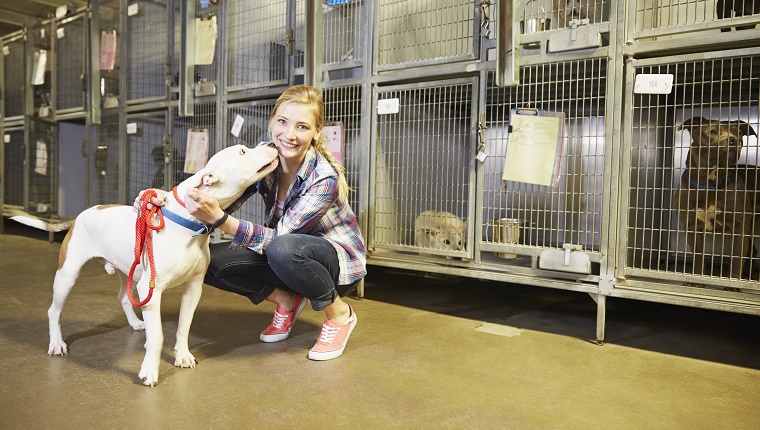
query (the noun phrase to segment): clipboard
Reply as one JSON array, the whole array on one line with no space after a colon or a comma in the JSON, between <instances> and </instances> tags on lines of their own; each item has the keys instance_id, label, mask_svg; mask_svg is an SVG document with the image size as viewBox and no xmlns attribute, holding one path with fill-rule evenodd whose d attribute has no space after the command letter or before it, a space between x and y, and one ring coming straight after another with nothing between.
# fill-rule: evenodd
<instances>
[{"instance_id":1,"label":"clipboard","mask_svg":"<svg viewBox=\"0 0 760 430\"><path fill-rule=\"evenodd\" d=\"M506 188L506 181L514 181L554 187L559 185L560 170L564 144L564 130L565 116L564 112L549 112L542 109L528 108L515 108L511 110L504 168L502 178Z\"/></svg>"}]
</instances>

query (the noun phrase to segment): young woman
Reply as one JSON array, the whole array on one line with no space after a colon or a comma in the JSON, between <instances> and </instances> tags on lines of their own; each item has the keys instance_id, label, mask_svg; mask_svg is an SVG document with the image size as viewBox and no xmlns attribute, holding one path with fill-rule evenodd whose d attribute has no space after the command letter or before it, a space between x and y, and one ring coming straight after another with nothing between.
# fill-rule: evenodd
<instances>
[{"instance_id":1,"label":"young woman","mask_svg":"<svg viewBox=\"0 0 760 430\"><path fill-rule=\"evenodd\" d=\"M341 297L354 289L366 273L364 241L354 213L347 203L348 188L343 168L325 147L326 137L321 133L324 123L324 107L321 91L309 86L295 86L286 90L278 99L270 116L269 133L279 152L279 165L275 171L250 189L225 211L231 214L256 191L264 197L267 215L265 225L260 225L228 216L215 199L193 188L184 199L188 212L205 223L214 224L226 217L218 228L234 237L231 243L211 244L211 260L204 283L246 296L255 304L267 300L277 305L272 321L259 337L263 342L276 342L287 338L294 322L308 300L315 311L325 311L326 318L317 341L307 356L313 360L328 360L340 356L357 321L355 312ZM153 199L154 204L161 204L161 200Z\"/></svg>"}]
</instances>

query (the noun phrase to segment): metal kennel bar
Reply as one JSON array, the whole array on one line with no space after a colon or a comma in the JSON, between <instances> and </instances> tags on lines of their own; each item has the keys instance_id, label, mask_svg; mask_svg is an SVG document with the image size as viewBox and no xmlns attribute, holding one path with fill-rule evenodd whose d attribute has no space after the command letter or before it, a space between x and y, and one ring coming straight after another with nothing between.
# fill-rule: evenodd
<instances>
[{"instance_id":1,"label":"metal kennel bar","mask_svg":"<svg viewBox=\"0 0 760 430\"><path fill-rule=\"evenodd\" d=\"M758 276L760 261L756 251L745 249L737 251L746 256L745 267L750 271L740 274L727 272L727 261L736 250L735 246L747 237L758 248L758 227L746 233L734 231L721 231L719 227L699 233L687 232L677 215L678 202L674 201L695 136L681 126L691 118L698 117L714 120L743 121L757 133L760 128L760 47L628 61L626 69L625 142L626 153L623 170L631 173L623 178L621 201L628 204L621 212L621 225L626 226L626 235L620 243L618 265L621 269L620 278L626 280L617 286L613 295L725 310L760 314L760 283ZM760 157L757 136L749 135L743 138L737 173L742 176L758 174ZM708 262L704 270L696 269L694 251L686 242L690 234L698 234L704 237ZM672 79L672 89L658 94L652 94L650 82L661 83L663 79ZM737 201L755 190L748 186L730 190L730 201ZM724 207L716 210L741 215L744 208Z\"/></svg>"}]
</instances>

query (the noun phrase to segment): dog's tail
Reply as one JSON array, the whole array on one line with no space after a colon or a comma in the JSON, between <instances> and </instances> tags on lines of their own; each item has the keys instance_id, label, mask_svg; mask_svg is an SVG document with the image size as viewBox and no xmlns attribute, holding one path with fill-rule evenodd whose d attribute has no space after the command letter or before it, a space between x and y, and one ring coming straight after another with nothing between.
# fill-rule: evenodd
<instances>
[{"instance_id":1,"label":"dog's tail","mask_svg":"<svg viewBox=\"0 0 760 430\"><path fill-rule=\"evenodd\" d=\"M22 216L14 216L9 218L10 219L29 226L39 229L54 232L58 232L68 230L70 229L74 222L74 220L69 221L61 223L49 223L39 219Z\"/></svg>"}]
</instances>

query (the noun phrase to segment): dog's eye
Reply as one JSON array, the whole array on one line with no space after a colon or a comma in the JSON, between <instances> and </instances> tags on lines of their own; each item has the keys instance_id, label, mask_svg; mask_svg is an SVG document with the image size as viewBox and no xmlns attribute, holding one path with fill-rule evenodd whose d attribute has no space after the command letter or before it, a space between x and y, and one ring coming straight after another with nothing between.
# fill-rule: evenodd
<instances>
[{"instance_id":1,"label":"dog's eye","mask_svg":"<svg viewBox=\"0 0 760 430\"><path fill-rule=\"evenodd\" d=\"M240 151L240 155L245 155L246 153L246 152L245 148L241 148Z\"/></svg>"},{"instance_id":2,"label":"dog's eye","mask_svg":"<svg viewBox=\"0 0 760 430\"><path fill-rule=\"evenodd\" d=\"M718 134L718 131L714 129L711 129L710 132L711 135L715 135Z\"/></svg>"}]
</instances>

